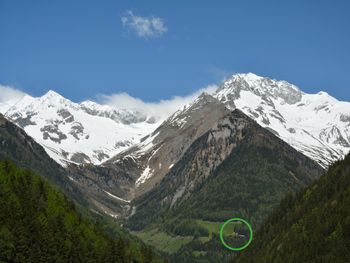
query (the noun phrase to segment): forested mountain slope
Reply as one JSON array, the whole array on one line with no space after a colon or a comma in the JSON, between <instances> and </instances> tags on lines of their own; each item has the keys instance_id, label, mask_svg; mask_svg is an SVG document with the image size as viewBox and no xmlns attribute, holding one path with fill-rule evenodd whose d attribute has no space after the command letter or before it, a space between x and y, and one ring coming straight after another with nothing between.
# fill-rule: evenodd
<instances>
[{"instance_id":1,"label":"forested mountain slope","mask_svg":"<svg viewBox=\"0 0 350 263\"><path fill-rule=\"evenodd\" d=\"M19 168L9 161L0 161L0 262L78 262L161 262L157 256L148 248L121 238L108 235L101 225L94 223L78 214L73 203L31 171Z\"/></svg>"},{"instance_id":2,"label":"forested mountain slope","mask_svg":"<svg viewBox=\"0 0 350 263\"><path fill-rule=\"evenodd\" d=\"M350 154L348 154L344 160L335 162L329 169L326 175L322 177L304 190L293 196L289 196L284 199L279 206L262 225L250 247L241 253L241 255L232 262L237 263L265 263L324 262L341 263L350 262Z\"/></svg>"},{"instance_id":3,"label":"forested mountain slope","mask_svg":"<svg viewBox=\"0 0 350 263\"><path fill-rule=\"evenodd\" d=\"M11 160L20 167L31 169L43 176L52 183L57 186L72 198L80 203L84 203L84 200L80 191L69 179L66 172L63 168L47 155L43 147L38 144L35 140L26 134L26 132L16 125L9 121L0 113L0 160L7 159Z\"/></svg>"}]
</instances>

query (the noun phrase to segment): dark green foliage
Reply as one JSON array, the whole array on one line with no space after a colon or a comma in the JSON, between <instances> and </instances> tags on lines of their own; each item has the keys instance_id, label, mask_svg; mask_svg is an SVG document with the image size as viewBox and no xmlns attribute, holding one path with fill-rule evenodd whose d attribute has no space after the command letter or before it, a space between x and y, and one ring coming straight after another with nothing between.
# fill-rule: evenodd
<instances>
[{"instance_id":1,"label":"dark green foliage","mask_svg":"<svg viewBox=\"0 0 350 263\"><path fill-rule=\"evenodd\" d=\"M135 243L128 243L125 239L109 236L100 223L94 223L77 213L74 204L38 176L27 170L20 169L8 161L0 161L0 262L85 262L153 262L158 258L148 247L144 246L140 249L133 246L140 246Z\"/></svg>"},{"instance_id":2,"label":"dark green foliage","mask_svg":"<svg viewBox=\"0 0 350 263\"><path fill-rule=\"evenodd\" d=\"M235 254L234 252L223 249L223 246L220 240L219 235L213 234L213 238L209 241L204 243L198 240L195 240L186 245L182 247L178 253L172 255L173 262L178 262L191 263L195 262L202 263L207 263L218 262L222 263L225 262L229 262L233 258ZM205 252L201 255L194 255L195 251L200 251Z\"/></svg>"},{"instance_id":3,"label":"dark green foliage","mask_svg":"<svg viewBox=\"0 0 350 263\"><path fill-rule=\"evenodd\" d=\"M202 236L206 237L209 236L209 231L205 228L200 226L193 221L191 220L176 220L168 222L165 225L165 230L170 234L182 236L192 236L197 237Z\"/></svg>"},{"instance_id":4,"label":"dark green foliage","mask_svg":"<svg viewBox=\"0 0 350 263\"><path fill-rule=\"evenodd\" d=\"M252 263L257 262L261 263L316 262L330 262L335 263L350 262L350 154L342 161L338 161L330 167L328 173L310 186L296 195L289 195L282 201L280 205L270 216L258 232L251 246L232 262L243 263Z\"/></svg>"}]
</instances>

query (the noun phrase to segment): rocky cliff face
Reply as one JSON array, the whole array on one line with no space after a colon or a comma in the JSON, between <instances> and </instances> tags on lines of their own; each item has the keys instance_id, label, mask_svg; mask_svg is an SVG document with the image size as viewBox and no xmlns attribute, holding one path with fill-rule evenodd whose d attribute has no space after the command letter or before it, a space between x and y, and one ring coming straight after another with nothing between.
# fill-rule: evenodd
<instances>
[{"instance_id":1,"label":"rocky cliff face","mask_svg":"<svg viewBox=\"0 0 350 263\"><path fill-rule=\"evenodd\" d=\"M134 161L139 172L139 176L135 182L135 192L136 196L148 191L161 181L164 176L182 156L191 144L199 137L209 130L222 116L226 115L229 111L226 107L213 97L207 94L203 94L198 98L194 102L183 109L176 112L165 121L151 134L143 138L141 142L132 147L128 150L121 153L107 161L102 165L117 165L125 160L130 159Z\"/></svg>"}]
</instances>

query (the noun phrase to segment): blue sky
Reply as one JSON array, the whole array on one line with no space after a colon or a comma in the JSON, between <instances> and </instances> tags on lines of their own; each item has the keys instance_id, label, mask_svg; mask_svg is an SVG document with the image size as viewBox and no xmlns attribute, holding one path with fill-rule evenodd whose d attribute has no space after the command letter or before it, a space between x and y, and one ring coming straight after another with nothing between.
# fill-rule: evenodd
<instances>
[{"instance_id":1,"label":"blue sky","mask_svg":"<svg viewBox=\"0 0 350 263\"><path fill-rule=\"evenodd\" d=\"M109 94L123 92L146 101L156 101L177 95L184 96L210 84L217 83L230 74L240 72L253 72L259 75L286 80L297 85L304 91L314 93L323 90L340 99L350 101L349 87L350 79L350 1L271 1L267 0L247 1L159 1L92 1L64 0L56 1L38 0L34 1L0 0L0 84L12 86L35 96L42 95L50 88L75 101L96 97L97 94Z\"/></svg>"}]
</instances>

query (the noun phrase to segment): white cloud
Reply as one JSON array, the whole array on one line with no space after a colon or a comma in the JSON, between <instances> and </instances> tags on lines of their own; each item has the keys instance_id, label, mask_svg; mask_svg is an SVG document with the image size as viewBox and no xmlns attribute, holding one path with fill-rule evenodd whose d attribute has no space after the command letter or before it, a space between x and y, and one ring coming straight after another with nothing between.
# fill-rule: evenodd
<instances>
[{"instance_id":1,"label":"white cloud","mask_svg":"<svg viewBox=\"0 0 350 263\"><path fill-rule=\"evenodd\" d=\"M21 99L25 94L25 93L17 89L7 86L0 85L0 103L5 103L7 102Z\"/></svg>"},{"instance_id":2,"label":"white cloud","mask_svg":"<svg viewBox=\"0 0 350 263\"><path fill-rule=\"evenodd\" d=\"M128 10L121 18L122 23L124 28L126 28L133 31L137 34L137 36L144 38L152 38L157 37L163 34L168 31L168 29L165 25L164 21L162 18L150 16L151 17L145 17L134 15L132 11Z\"/></svg>"},{"instance_id":3,"label":"white cloud","mask_svg":"<svg viewBox=\"0 0 350 263\"><path fill-rule=\"evenodd\" d=\"M120 93L109 95L100 95L98 96L100 103L105 104L121 109L126 109L135 110L146 113L159 118L162 120L166 118L176 111L181 108L185 105L191 102L196 98L202 93L204 92L212 94L217 90L218 86L214 85L210 85L206 87L201 89L200 89L192 94L185 96L174 96L173 98L165 100L161 100L157 102L146 102L138 98L133 97L126 93Z\"/></svg>"}]
</instances>

